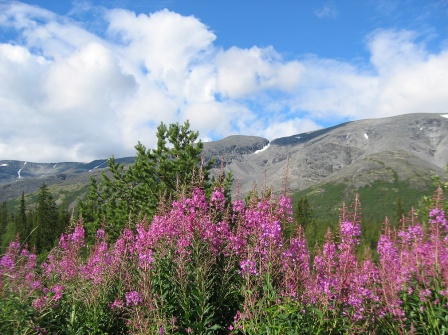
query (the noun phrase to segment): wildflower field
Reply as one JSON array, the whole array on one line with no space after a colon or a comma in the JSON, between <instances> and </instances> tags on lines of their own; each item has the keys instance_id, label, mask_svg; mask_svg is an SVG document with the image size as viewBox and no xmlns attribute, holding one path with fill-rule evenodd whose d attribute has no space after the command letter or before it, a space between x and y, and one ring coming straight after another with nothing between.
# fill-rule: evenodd
<instances>
[{"instance_id":1,"label":"wildflower field","mask_svg":"<svg viewBox=\"0 0 448 335\"><path fill-rule=\"evenodd\" d=\"M161 207L151 223L143 219L128 225L114 242L110 240L106 229L99 228L94 245L88 245L82 220L73 223L71 229L60 237L59 243L41 263L30 249L13 241L0 260L0 334L362 334L448 334L448 227L444 210L445 203L440 189L435 193L434 206L426 218L419 218L413 213L403 219L401 228L392 229L386 220L376 250L360 250L361 220L359 201L341 211L339 231L326 234L324 244L311 252L307 246L305 234L299 226L290 237L283 232L292 224L291 199L284 196L253 197L246 202L237 199L227 207L223 190L216 187L209 200L201 189L196 188L191 193ZM377 253L379 261L373 261L373 253Z\"/></svg>"}]
</instances>

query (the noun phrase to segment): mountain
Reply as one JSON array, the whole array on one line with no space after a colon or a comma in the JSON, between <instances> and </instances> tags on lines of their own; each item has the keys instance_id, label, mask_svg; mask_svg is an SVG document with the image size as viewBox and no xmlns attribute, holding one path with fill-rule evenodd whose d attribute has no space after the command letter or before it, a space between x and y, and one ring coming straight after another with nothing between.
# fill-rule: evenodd
<instances>
[{"instance_id":1,"label":"mountain","mask_svg":"<svg viewBox=\"0 0 448 335\"><path fill-rule=\"evenodd\" d=\"M367 185L377 180L391 181L395 178L402 180L411 180L417 187L421 176L434 174L443 175L445 166L448 162L448 118L439 114L409 114L395 117L355 121L328 128L273 140L262 150L233 159L225 165L225 169L232 172L240 182L243 194L250 190L255 182L258 186L265 184L273 186L274 190L280 191L286 168L288 169L289 186L291 190L302 190L319 183L327 182L336 183L344 181L356 188Z\"/></svg>"},{"instance_id":2,"label":"mountain","mask_svg":"<svg viewBox=\"0 0 448 335\"><path fill-rule=\"evenodd\" d=\"M270 142L264 138L252 136L231 136L218 141L205 143L203 154L206 161L213 159L215 173L221 169L232 172L235 179L240 184L240 190L243 195L252 189L255 183L261 188L265 183L276 191L281 191L284 179L287 175L290 191L303 191L319 185L344 185L343 190L365 188L381 182L391 184L405 182L412 188L418 189L427 188L432 174L443 176L445 167L448 163L448 115L421 113L385 118L354 121L341 124L333 127L276 139ZM0 201L19 197L22 191L26 193L34 192L44 181L52 189L67 194L67 188L80 195L85 191L90 176L97 176L107 165L105 159L86 163L55 163L49 164L12 161L0 161ZM127 164L134 160L131 156L117 161Z\"/></svg>"}]
</instances>

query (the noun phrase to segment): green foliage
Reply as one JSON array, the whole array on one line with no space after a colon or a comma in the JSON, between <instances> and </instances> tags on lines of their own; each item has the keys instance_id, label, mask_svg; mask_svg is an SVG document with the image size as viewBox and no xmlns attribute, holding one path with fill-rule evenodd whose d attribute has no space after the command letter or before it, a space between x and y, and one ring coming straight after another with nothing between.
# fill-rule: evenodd
<instances>
[{"instance_id":1,"label":"green foliage","mask_svg":"<svg viewBox=\"0 0 448 335\"><path fill-rule=\"evenodd\" d=\"M8 245L10 241L5 241L5 233L6 233L9 220L9 214L6 201L0 205L0 251L5 249L7 245Z\"/></svg>"},{"instance_id":2,"label":"green foliage","mask_svg":"<svg viewBox=\"0 0 448 335\"><path fill-rule=\"evenodd\" d=\"M31 305L31 300L27 301L16 295L5 298L0 296L0 333L5 334L18 335L35 334L35 329L33 320L37 314Z\"/></svg>"},{"instance_id":3,"label":"green foliage","mask_svg":"<svg viewBox=\"0 0 448 335\"><path fill-rule=\"evenodd\" d=\"M32 231L33 225L32 221L31 223L31 219L27 213L27 207L25 201L25 196L24 191L21 196L20 200L16 218L16 225L17 233L21 239L22 243L26 243L28 240Z\"/></svg>"},{"instance_id":4,"label":"green foliage","mask_svg":"<svg viewBox=\"0 0 448 335\"><path fill-rule=\"evenodd\" d=\"M439 208L443 208L448 209L448 201L446 201L442 194L442 199L440 196L442 193L448 191L448 182L443 180L440 176L434 175L432 178L432 183L433 187L437 187L438 189L436 193L432 197L428 195L422 195L419 202L419 206L417 210L418 215L424 217L428 216L430 209L437 205ZM445 170L448 178L448 164Z\"/></svg>"},{"instance_id":5,"label":"green foliage","mask_svg":"<svg viewBox=\"0 0 448 335\"><path fill-rule=\"evenodd\" d=\"M176 255L176 250L172 250L161 257L157 256L151 271L151 293L156 299L158 318L164 326L167 333L182 333L186 329L194 329L196 334L228 334L223 326L231 324L235 312L241 301L239 279L239 275L232 264L232 260L221 255L217 256L212 253L207 245L198 241L194 241L189 255L180 257ZM138 271L139 282L144 282L149 273L145 271ZM174 315L176 319L176 325L172 330L169 326L170 320ZM159 326L154 325L156 331Z\"/></svg>"},{"instance_id":6,"label":"green foliage","mask_svg":"<svg viewBox=\"0 0 448 335\"><path fill-rule=\"evenodd\" d=\"M39 191L35 210L33 214L33 230L30 239L30 245L35 246L38 254L51 250L56 244L62 232L66 229L67 223L59 222L59 213L55 202L46 184L43 184Z\"/></svg>"},{"instance_id":7,"label":"green foliage","mask_svg":"<svg viewBox=\"0 0 448 335\"><path fill-rule=\"evenodd\" d=\"M317 232L316 225L316 221L315 221L313 208L311 206L307 197L299 198L296 205L293 209L294 225L302 227L306 235L315 235ZM289 235L292 233L291 231Z\"/></svg>"},{"instance_id":8,"label":"green foliage","mask_svg":"<svg viewBox=\"0 0 448 335\"><path fill-rule=\"evenodd\" d=\"M103 173L102 180L98 181L92 178L90 190L85 200L80 202L79 210L86 224L88 238L91 242L93 234L103 223L107 225L111 239L115 239L121 230L127 223L134 222L139 218L146 217L150 220L158 210L160 203L167 203L170 198L174 198L179 194L194 186L207 188L209 195L214 186L209 180L209 172L213 162L204 165L200 162L203 145L198 139L198 133L191 130L187 120L183 125L175 124L166 125L162 123L157 127L157 148L148 150L143 144L139 143L135 146L136 152L136 158L133 164L127 167L123 164L116 163L114 157L108 160L109 173ZM231 175L221 175L215 183L227 189L227 196L230 200Z\"/></svg>"},{"instance_id":9,"label":"green foliage","mask_svg":"<svg viewBox=\"0 0 448 335\"><path fill-rule=\"evenodd\" d=\"M447 301L447 297L439 292L443 291L441 283L433 281L428 286L419 284L418 281L411 281L409 287L405 288L401 293L401 298L403 302L404 311L406 315L406 325L409 329L413 329L415 334L446 334L448 331L448 312L446 308Z\"/></svg>"},{"instance_id":10,"label":"green foliage","mask_svg":"<svg viewBox=\"0 0 448 335\"><path fill-rule=\"evenodd\" d=\"M396 180L392 183L381 181L377 181L356 190L350 188L345 184L333 184L329 183L311 187L307 189L298 192L293 195L293 202L296 203L302 199L306 199L313 215L313 229L305 229L309 247L312 248L316 245L322 245L323 241L323 237L329 228L336 233L338 229L338 218L339 209L343 203L348 203L358 193L363 209L363 219L361 226L363 233L361 240L361 249L368 247L374 249L381 231L382 224L387 216L392 226L399 226L399 221L401 217L400 213L408 213L411 209L413 204L415 204L427 194L431 194L433 190L433 186L429 184L426 188L419 189L411 186L409 182ZM298 209L296 205L293 209L296 217ZM429 199L425 206L430 206Z\"/></svg>"},{"instance_id":11,"label":"green foliage","mask_svg":"<svg viewBox=\"0 0 448 335\"><path fill-rule=\"evenodd\" d=\"M112 298L109 296L99 295L95 292L103 292L103 287L95 287L84 286L85 293L90 293L92 296L88 298L75 291L81 289L76 284L71 287L65 287L65 293L61 299L44 313L35 319L40 328L51 334L84 335L127 334L127 328L124 321L113 311L107 303Z\"/></svg>"}]
</instances>

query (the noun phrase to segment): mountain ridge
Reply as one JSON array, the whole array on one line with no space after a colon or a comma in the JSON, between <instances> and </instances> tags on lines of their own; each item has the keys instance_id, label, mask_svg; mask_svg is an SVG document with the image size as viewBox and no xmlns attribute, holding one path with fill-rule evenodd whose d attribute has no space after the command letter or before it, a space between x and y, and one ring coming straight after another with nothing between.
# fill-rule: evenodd
<instances>
[{"instance_id":1,"label":"mountain ridge","mask_svg":"<svg viewBox=\"0 0 448 335\"><path fill-rule=\"evenodd\" d=\"M415 180L416 188L424 175L436 174L443 175L444 169L448 162L448 120L447 115L425 113L403 115L385 118L351 121L319 130L283 137L269 141L264 138L255 136L233 135L217 141L204 143L203 156L205 161L214 160L213 172L217 173L222 169L232 172L242 194L249 192L255 184L272 186L275 191L280 191L286 174L288 175L289 187L292 191L300 191L319 183L328 182L334 183L351 181L353 187L359 187L371 183L376 180L392 180L393 178ZM85 163L74 162L56 163L35 163L22 161L0 160L0 201L18 198L22 192L31 193L38 189L44 182L48 185L88 183L91 176L97 177L107 166L107 158ZM134 161L133 157L115 159L120 163L130 164Z\"/></svg>"}]
</instances>

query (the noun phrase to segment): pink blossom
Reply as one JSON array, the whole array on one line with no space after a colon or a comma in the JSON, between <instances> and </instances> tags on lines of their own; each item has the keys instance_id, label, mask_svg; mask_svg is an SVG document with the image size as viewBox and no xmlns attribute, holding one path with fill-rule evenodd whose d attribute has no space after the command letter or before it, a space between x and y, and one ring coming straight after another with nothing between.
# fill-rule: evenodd
<instances>
[{"instance_id":1,"label":"pink blossom","mask_svg":"<svg viewBox=\"0 0 448 335\"><path fill-rule=\"evenodd\" d=\"M139 293L135 291L130 291L132 292L126 292L125 296L126 298L126 306L136 306L142 303L143 301L143 300Z\"/></svg>"}]
</instances>

